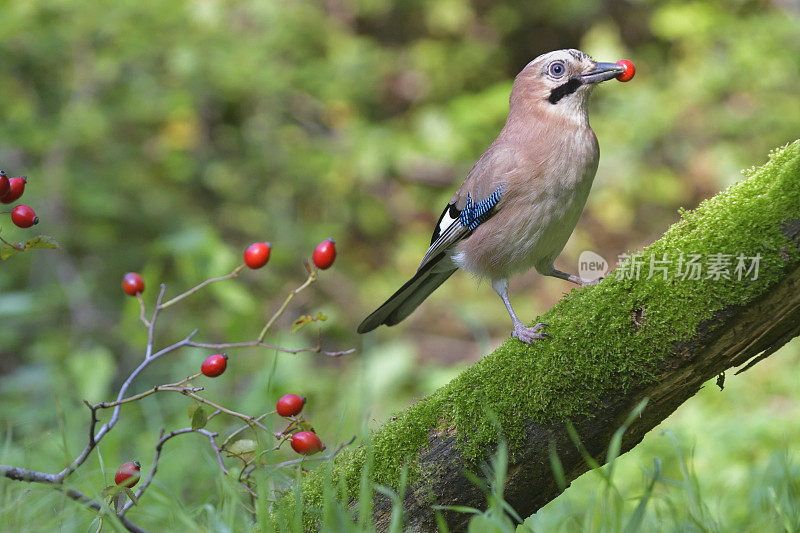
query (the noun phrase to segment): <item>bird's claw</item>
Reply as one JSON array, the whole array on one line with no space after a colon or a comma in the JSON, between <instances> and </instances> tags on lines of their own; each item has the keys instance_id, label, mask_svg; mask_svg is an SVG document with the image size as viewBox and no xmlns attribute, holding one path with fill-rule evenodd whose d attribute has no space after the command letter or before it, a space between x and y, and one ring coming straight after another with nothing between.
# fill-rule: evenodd
<instances>
[{"instance_id":1,"label":"bird's claw","mask_svg":"<svg viewBox=\"0 0 800 533\"><path fill-rule=\"evenodd\" d=\"M536 339L537 340L548 338L552 338L552 336L539 330L549 326L547 323L538 323L530 327L526 327L521 323L515 324L515 326L512 336L523 342L530 344L535 344Z\"/></svg>"}]
</instances>

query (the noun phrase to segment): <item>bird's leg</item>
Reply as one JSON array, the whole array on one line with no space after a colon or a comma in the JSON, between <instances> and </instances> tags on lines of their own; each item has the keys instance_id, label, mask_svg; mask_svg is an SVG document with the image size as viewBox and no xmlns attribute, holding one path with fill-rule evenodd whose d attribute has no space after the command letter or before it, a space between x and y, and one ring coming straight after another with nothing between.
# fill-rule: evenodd
<instances>
[{"instance_id":1,"label":"bird's leg","mask_svg":"<svg viewBox=\"0 0 800 533\"><path fill-rule=\"evenodd\" d=\"M514 329L511 335L521 341L533 345L536 339L550 338L550 335L539 331L543 328L548 326L548 324L542 323L537 323L531 327L526 327L517 316L513 309L508 296L508 280L503 278L492 280L492 287L501 298L514 324Z\"/></svg>"},{"instance_id":2,"label":"bird's leg","mask_svg":"<svg viewBox=\"0 0 800 533\"><path fill-rule=\"evenodd\" d=\"M581 286L590 286L595 285L601 281L603 277L593 280L588 280L580 277L576 275L571 274L552 268L551 272L546 275L555 277L572 282Z\"/></svg>"}]
</instances>

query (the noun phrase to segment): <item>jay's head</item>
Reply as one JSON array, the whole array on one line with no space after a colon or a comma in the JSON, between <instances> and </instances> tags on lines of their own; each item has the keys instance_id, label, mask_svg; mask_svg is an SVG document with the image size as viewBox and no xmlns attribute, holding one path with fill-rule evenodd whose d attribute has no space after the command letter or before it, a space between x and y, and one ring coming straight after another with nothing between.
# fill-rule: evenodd
<instances>
[{"instance_id":1,"label":"jay's head","mask_svg":"<svg viewBox=\"0 0 800 533\"><path fill-rule=\"evenodd\" d=\"M614 63L598 63L584 52L574 49L564 49L550 52L542 55L530 62L516 77L511 97L511 106L522 105L565 117L577 116L585 117L589 94L596 84L614 78L624 71L624 67Z\"/></svg>"}]
</instances>

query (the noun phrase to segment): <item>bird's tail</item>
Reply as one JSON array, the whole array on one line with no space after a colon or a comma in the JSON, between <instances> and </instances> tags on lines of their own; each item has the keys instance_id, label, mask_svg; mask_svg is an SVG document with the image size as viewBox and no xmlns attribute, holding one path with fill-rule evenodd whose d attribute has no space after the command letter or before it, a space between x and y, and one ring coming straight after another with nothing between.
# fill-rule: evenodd
<instances>
[{"instance_id":1,"label":"bird's tail","mask_svg":"<svg viewBox=\"0 0 800 533\"><path fill-rule=\"evenodd\" d=\"M382 324L389 326L395 325L404 319L410 314L437 288L455 272L455 268L442 271L436 271L432 268L437 261L432 261L420 270L382 305L365 319L359 326L357 330L358 333L366 333L376 328Z\"/></svg>"}]
</instances>

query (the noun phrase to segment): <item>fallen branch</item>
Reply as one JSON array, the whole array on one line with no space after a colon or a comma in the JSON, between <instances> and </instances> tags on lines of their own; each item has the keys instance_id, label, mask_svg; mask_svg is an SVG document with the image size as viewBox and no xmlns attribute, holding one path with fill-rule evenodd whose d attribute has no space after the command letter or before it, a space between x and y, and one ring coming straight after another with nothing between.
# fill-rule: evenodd
<instances>
[{"instance_id":1,"label":"fallen branch","mask_svg":"<svg viewBox=\"0 0 800 533\"><path fill-rule=\"evenodd\" d=\"M769 356L800 332L800 140L775 153L764 167L747 173L749 177L702 204L693 212L687 212L661 239L631 257L596 286L576 289L537 321L549 323L553 338L530 347L512 338L434 394L413 405L371 435L371 446L344 450L335 461L333 482L343 477L353 506L364 464L370 464L371 481L398 490L406 464L410 480L403 501L407 531L429 531L438 529L433 505L486 508L485 494L464 475L465 470L476 472L491 457L501 436L509 443L511 453L504 496L521 517L527 517L562 492L552 472L549 449L557 451L567 483L589 468L568 434L567 421L572 423L587 451L601 463L612 435L643 397L650 401L622 438L622 453L629 450L705 383L727 369ZM379 494L373 506L373 518L379 530L387 530L392 518L391 499ZM464 531L472 515L446 510L442 514L452 530ZM685 275L690 256L700 254L710 267L698 277ZM309 475L302 488L307 497L319 493L323 478ZM673 259L668 271L652 273L653 266L663 266L666 257Z\"/></svg>"}]
</instances>

